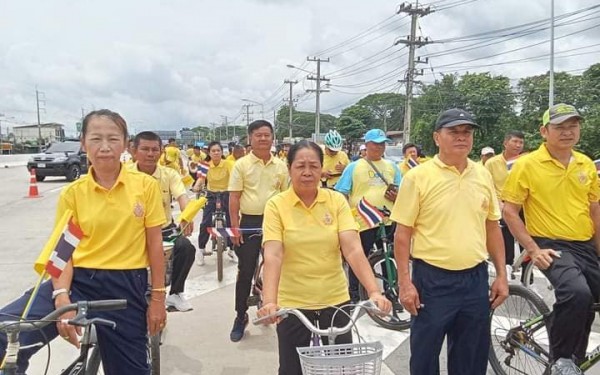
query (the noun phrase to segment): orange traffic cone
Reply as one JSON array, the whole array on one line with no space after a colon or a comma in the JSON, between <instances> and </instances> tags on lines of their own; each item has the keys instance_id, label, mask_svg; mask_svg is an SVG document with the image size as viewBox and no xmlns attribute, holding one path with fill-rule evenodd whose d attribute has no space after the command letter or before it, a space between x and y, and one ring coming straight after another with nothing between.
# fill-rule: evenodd
<instances>
[{"instance_id":1,"label":"orange traffic cone","mask_svg":"<svg viewBox=\"0 0 600 375\"><path fill-rule=\"evenodd\" d=\"M37 198L41 197L39 194L37 184L35 170L33 167L30 172L30 181L29 192L28 196L25 197L27 198Z\"/></svg>"}]
</instances>

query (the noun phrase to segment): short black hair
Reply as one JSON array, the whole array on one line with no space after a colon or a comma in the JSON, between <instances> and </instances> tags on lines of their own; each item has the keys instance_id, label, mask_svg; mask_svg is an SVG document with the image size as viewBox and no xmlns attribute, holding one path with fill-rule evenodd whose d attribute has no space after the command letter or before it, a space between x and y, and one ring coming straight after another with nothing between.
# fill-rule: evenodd
<instances>
[{"instance_id":1,"label":"short black hair","mask_svg":"<svg viewBox=\"0 0 600 375\"><path fill-rule=\"evenodd\" d=\"M273 127L271 123L265 120L258 120L254 121L248 125L248 134L249 136L256 130L262 127L268 127L270 130L271 134L273 134Z\"/></svg>"},{"instance_id":2,"label":"short black hair","mask_svg":"<svg viewBox=\"0 0 600 375\"><path fill-rule=\"evenodd\" d=\"M298 151L305 148L311 149L316 152L319 158L321 165L323 165L324 157L323 151L320 146L315 143L311 141L303 140L294 144L293 144L288 152L287 156L287 160L289 167L292 164Z\"/></svg>"},{"instance_id":3,"label":"short black hair","mask_svg":"<svg viewBox=\"0 0 600 375\"><path fill-rule=\"evenodd\" d=\"M518 138L524 140L525 137L523 132L518 130L512 130L508 132L507 132L504 138L504 141L507 141L513 138Z\"/></svg>"},{"instance_id":4,"label":"short black hair","mask_svg":"<svg viewBox=\"0 0 600 375\"><path fill-rule=\"evenodd\" d=\"M159 135L151 131L143 131L135 135L133 142L136 149L139 145L141 140L154 141L158 142L159 147L161 147L162 143L161 139Z\"/></svg>"},{"instance_id":5,"label":"short black hair","mask_svg":"<svg viewBox=\"0 0 600 375\"><path fill-rule=\"evenodd\" d=\"M196 145L197 146L193 146L193 149L196 150L201 150L201 147Z\"/></svg>"},{"instance_id":6,"label":"short black hair","mask_svg":"<svg viewBox=\"0 0 600 375\"><path fill-rule=\"evenodd\" d=\"M168 143L172 143L176 141L176 139L174 138L169 138L168 141Z\"/></svg>"},{"instance_id":7,"label":"short black hair","mask_svg":"<svg viewBox=\"0 0 600 375\"><path fill-rule=\"evenodd\" d=\"M402 148L402 153L405 154L408 149L413 147L417 149L417 153L418 152L418 148L416 144L412 143L406 143Z\"/></svg>"}]
</instances>

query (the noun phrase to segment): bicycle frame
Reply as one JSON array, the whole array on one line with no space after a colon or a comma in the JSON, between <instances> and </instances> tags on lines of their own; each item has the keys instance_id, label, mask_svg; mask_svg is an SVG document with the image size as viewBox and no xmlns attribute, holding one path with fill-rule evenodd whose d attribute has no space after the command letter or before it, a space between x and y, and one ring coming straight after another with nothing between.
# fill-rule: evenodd
<instances>
[{"instance_id":1,"label":"bicycle frame","mask_svg":"<svg viewBox=\"0 0 600 375\"><path fill-rule=\"evenodd\" d=\"M383 253L385 265L386 275L384 275L387 284L383 283L385 288L384 293L388 298L396 298L392 295L389 295L391 291L390 292L389 288L397 285L397 277L396 266L392 263L393 253L393 248L389 247L388 249L389 240L387 236L385 223L381 222L378 228L376 238L382 241L382 248L379 250L375 244L372 251L369 255L369 257L377 256Z\"/></svg>"},{"instance_id":2,"label":"bicycle frame","mask_svg":"<svg viewBox=\"0 0 600 375\"><path fill-rule=\"evenodd\" d=\"M90 325L84 330L84 334L81 341L80 346L79 356L66 368L59 375L74 375L85 374L89 357L88 354L91 354L95 350L99 350L96 337L94 325Z\"/></svg>"}]
</instances>

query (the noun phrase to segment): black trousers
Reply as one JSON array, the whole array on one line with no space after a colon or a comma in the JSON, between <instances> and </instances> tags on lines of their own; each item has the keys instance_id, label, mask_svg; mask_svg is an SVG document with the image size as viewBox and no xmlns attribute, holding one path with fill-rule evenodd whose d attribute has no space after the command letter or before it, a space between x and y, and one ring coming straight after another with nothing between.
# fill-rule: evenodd
<instances>
[{"instance_id":1,"label":"black trousers","mask_svg":"<svg viewBox=\"0 0 600 375\"><path fill-rule=\"evenodd\" d=\"M571 241L553 240L542 238L533 238L541 249L550 248L561 253L561 258L554 258L550 267L542 271L554 287L556 299L548 324L552 359L567 358L578 361L584 358L594 317L594 313L590 310L593 303L598 301L600 294L600 268L593 241Z\"/></svg>"},{"instance_id":2,"label":"black trousers","mask_svg":"<svg viewBox=\"0 0 600 375\"><path fill-rule=\"evenodd\" d=\"M309 346L312 334L297 317L293 315L289 315L286 319L282 320L277 326L279 361L279 375L302 375L302 372L299 357L296 348ZM342 309L345 313L333 307L319 310L301 310L303 313L311 322L318 321L320 329L324 329L332 326L332 320L335 327L344 327L349 321L349 317L350 311L348 305ZM336 337L335 344L341 344L352 343L352 336L351 331L343 335ZM322 337L323 346L329 344L328 337ZM347 304L345 303L337 307Z\"/></svg>"},{"instance_id":3,"label":"black trousers","mask_svg":"<svg viewBox=\"0 0 600 375\"><path fill-rule=\"evenodd\" d=\"M248 305L247 300L250 294L253 278L257 265L262 244L262 235L250 234L243 234L243 239L244 243L234 249L238 259L238 273L236 282L235 297L235 307L238 317L243 317L248 309ZM240 222L240 228L262 228L263 219L263 215L246 215L242 214Z\"/></svg>"},{"instance_id":4,"label":"black trousers","mask_svg":"<svg viewBox=\"0 0 600 375\"><path fill-rule=\"evenodd\" d=\"M169 294L175 294L182 293L184 290L186 280L193 265L195 258L195 247L187 237L181 236L175 240L172 255L172 260L171 283ZM163 237L163 241L170 241L173 237L176 226L172 223L169 227L163 228L162 233Z\"/></svg>"},{"instance_id":5,"label":"black trousers","mask_svg":"<svg viewBox=\"0 0 600 375\"><path fill-rule=\"evenodd\" d=\"M373 245L377 243L377 246L381 246L381 240L376 241L377 237L378 227L366 230L360 232L361 244L364 252L367 258L373 247ZM349 266L348 274L349 284L349 293L352 301L359 301L359 294L358 290L359 286L359 282L356 276ZM395 225L386 226L386 234L388 238L390 238L393 244L393 237L395 229Z\"/></svg>"},{"instance_id":6,"label":"black trousers","mask_svg":"<svg viewBox=\"0 0 600 375\"><path fill-rule=\"evenodd\" d=\"M416 259L413 263L413 282L419 294L420 300L424 307L418 310L418 315L411 318L410 346L411 350L410 375L440 375L439 357L444 338L447 337L448 364L448 375L486 375L490 341L488 274L485 262L471 269L456 271L445 270Z\"/></svg>"}]
</instances>

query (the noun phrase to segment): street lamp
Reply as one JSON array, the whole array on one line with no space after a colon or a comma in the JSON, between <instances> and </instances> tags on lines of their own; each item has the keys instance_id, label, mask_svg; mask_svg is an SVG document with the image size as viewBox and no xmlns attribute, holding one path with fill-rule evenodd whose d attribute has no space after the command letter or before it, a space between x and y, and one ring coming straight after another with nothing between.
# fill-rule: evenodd
<instances>
[{"instance_id":1,"label":"street lamp","mask_svg":"<svg viewBox=\"0 0 600 375\"><path fill-rule=\"evenodd\" d=\"M303 71L310 74L314 74L314 72L309 71L299 67L297 67L291 64L287 64L286 67L293 69L297 69L298 70Z\"/></svg>"},{"instance_id":2,"label":"street lamp","mask_svg":"<svg viewBox=\"0 0 600 375\"><path fill-rule=\"evenodd\" d=\"M261 118L264 118L264 108L263 103L248 99L240 99L243 101L253 103L257 105L260 105L261 109Z\"/></svg>"}]
</instances>

